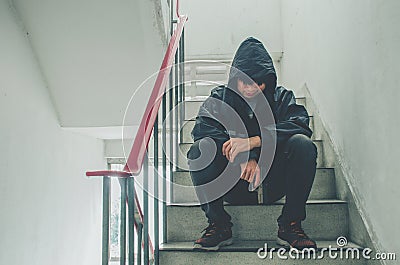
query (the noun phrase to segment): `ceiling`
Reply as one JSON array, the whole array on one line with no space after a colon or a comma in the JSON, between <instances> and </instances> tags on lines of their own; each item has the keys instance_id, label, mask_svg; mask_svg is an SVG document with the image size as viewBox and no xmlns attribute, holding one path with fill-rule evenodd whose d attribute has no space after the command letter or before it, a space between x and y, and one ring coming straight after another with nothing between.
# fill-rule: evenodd
<instances>
[{"instance_id":1,"label":"ceiling","mask_svg":"<svg viewBox=\"0 0 400 265\"><path fill-rule=\"evenodd\" d=\"M123 129L131 134L136 131L155 80L155 74L160 66L167 44L169 14L167 0L123 0L117 1L95 0L11 0L24 27L53 102L61 126L66 129L102 139L120 139ZM255 36L264 41L271 54L282 56L282 44L280 30L280 0L251 0L251 5L240 0L227 0L219 1L205 0L203 1L182 1L181 13L188 14L189 20L186 29L186 59L197 59L222 56L230 59L238 45L246 36ZM230 6L230 12L225 12L226 6ZM125 110L128 110L127 119L124 119ZM124 135L126 139L134 135ZM204 9L208 10L205 18Z\"/></svg>"},{"instance_id":2,"label":"ceiling","mask_svg":"<svg viewBox=\"0 0 400 265\"><path fill-rule=\"evenodd\" d=\"M166 48L168 8L166 0L124 0L116 1L94 0L13 0L14 5L26 31L44 79L48 87L61 126L67 128L86 128L99 138L104 138L101 132L105 132L107 138L114 133L110 130L117 128L119 134L123 119L124 113L131 96L143 81L159 69ZM131 119L127 125L138 125L143 112L146 100L142 98L134 103L139 115L134 115L138 119ZM147 92L137 94L146 97Z\"/></svg>"}]
</instances>

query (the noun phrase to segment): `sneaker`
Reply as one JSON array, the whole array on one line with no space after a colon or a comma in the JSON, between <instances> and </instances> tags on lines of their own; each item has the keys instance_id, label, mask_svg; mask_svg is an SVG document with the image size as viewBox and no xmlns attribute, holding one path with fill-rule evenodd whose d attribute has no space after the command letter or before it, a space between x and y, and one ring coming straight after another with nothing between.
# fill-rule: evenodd
<instances>
[{"instance_id":1,"label":"sneaker","mask_svg":"<svg viewBox=\"0 0 400 265\"><path fill-rule=\"evenodd\" d=\"M278 222L279 227L277 241L278 244L284 246L288 246L291 248L295 248L299 250L306 248L310 248L317 249L317 245L315 241L309 238L305 233L301 226L301 221L293 221L286 224L280 223Z\"/></svg>"},{"instance_id":2,"label":"sneaker","mask_svg":"<svg viewBox=\"0 0 400 265\"><path fill-rule=\"evenodd\" d=\"M230 223L224 225L220 225L215 223L212 223L201 232L205 231L201 238L197 239L194 243L193 248L200 250L217 251L220 247L230 245L233 243L232 236L232 232L231 228L232 224Z\"/></svg>"}]
</instances>

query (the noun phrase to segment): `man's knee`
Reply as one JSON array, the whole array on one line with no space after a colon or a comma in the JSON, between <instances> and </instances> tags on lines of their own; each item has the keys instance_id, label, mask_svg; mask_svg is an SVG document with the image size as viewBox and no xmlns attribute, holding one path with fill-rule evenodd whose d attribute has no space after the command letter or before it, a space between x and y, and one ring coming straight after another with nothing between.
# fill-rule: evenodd
<instances>
[{"instance_id":1,"label":"man's knee","mask_svg":"<svg viewBox=\"0 0 400 265\"><path fill-rule=\"evenodd\" d=\"M206 169L210 169L210 167L214 169L221 168L225 167L227 160L218 149L218 145L212 139L208 138L204 138L194 142L187 153L188 163L190 171L201 171Z\"/></svg>"},{"instance_id":2,"label":"man's knee","mask_svg":"<svg viewBox=\"0 0 400 265\"><path fill-rule=\"evenodd\" d=\"M293 155L299 156L304 158L315 159L316 159L317 155L317 148L316 146L310 138L304 135L300 134L295 134L288 139L286 147L286 152Z\"/></svg>"},{"instance_id":3,"label":"man's knee","mask_svg":"<svg viewBox=\"0 0 400 265\"><path fill-rule=\"evenodd\" d=\"M203 155L216 157L217 155L222 154L220 149L221 149L222 144L221 146L212 139L210 138L203 138L194 142L186 154L188 159L192 160L197 159L203 154Z\"/></svg>"},{"instance_id":4,"label":"man's knee","mask_svg":"<svg viewBox=\"0 0 400 265\"><path fill-rule=\"evenodd\" d=\"M188 159L193 160L199 158L201 154L200 150L199 145L200 140L196 141L195 141L191 146L186 155Z\"/></svg>"}]
</instances>

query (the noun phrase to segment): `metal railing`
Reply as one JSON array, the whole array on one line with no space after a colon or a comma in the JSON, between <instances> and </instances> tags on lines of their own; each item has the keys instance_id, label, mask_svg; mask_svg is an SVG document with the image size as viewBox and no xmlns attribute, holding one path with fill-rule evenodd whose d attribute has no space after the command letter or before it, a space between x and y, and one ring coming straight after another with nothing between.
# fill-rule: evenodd
<instances>
[{"instance_id":1,"label":"metal railing","mask_svg":"<svg viewBox=\"0 0 400 265\"><path fill-rule=\"evenodd\" d=\"M169 133L170 149L169 173L174 169L172 158L178 151L178 131L174 132L174 128L178 129L183 117L183 112L177 110L176 106L184 100L184 39L184 27L188 16L179 15L179 1L177 0L176 10L177 18L173 20L173 4L170 0L171 22L171 37L147 105L131 150L124 168L122 171L105 170L101 171L89 171L85 173L89 177L99 176L103 177L103 212L102 235L102 265L108 265L110 258L110 206L111 178L118 178L121 189L120 210L120 265L126 264L126 259L129 265L142 264L142 249L143 251L143 264L159 263L159 223L160 219L158 178L154 177L154 210L153 214L154 230L154 242L151 242L149 220L150 216L149 207L149 177L148 146L152 134L154 143L154 176L158 175L159 159L159 112L161 112L162 124L166 121L167 111L174 112L169 119L169 128L162 126L161 131L162 146L166 146L167 140L167 129ZM165 152L162 152L161 161L163 179L161 192L162 196L162 213L163 227L162 238L166 243L167 234L166 211L167 189L171 190L167 186L167 158ZM143 208L141 207L135 187L135 177L141 173L143 177ZM137 259L134 252L135 241L135 228L137 232ZM168 83L170 88L167 96L166 89ZM128 236L125 234L128 229ZM153 257L149 258L151 253Z\"/></svg>"}]
</instances>

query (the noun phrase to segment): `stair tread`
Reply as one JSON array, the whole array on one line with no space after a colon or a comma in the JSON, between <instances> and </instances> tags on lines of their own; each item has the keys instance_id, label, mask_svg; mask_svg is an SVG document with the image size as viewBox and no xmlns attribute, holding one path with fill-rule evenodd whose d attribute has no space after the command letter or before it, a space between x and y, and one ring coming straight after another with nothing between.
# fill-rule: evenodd
<instances>
[{"instance_id":1,"label":"stair tread","mask_svg":"<svg viewBox=\"0 0 400 265\"><path fill-rule=\"evenodd\" d=\"M239 252L248 252L246 251L252 252L256 251L260 248L263 248L267 242L268 249L273 248L280 248L276 241L268 240L246 240L234 239L234 243L232 245L223 247L218 251ZM180 241L176 242L169 242L161 244L160 251L193 251L193 241ZM319 251L322 248L328 248L330 245L334 248L338 247L336 241L332 241L316 240ZM364 248L353 242L349 242L342 248L355 248L362 249Z\"/></svg>"},{"instance_id":2,"label":"stair tread","mask_svg":"<svg viewBox=\"0 0 400 265\"><path fill-rule=\"evenodd\" d=\"M306 204L308 205L321 204L347 204L347 201L342 200L338 199L316 199L314 200L307 200ZM271 204L265 205L260 204L254 205L233 205L226 203L225 206L230 207L260 207L272 205L281 205L285 203L281 201L278 201ZM197 205L193 205L193 202L185 202L183 203L171 203L167 205L169 206L188 207L200 207Z\"/></svg>"},{"instance_id":3,"label":"stair tread","mask_svg":"<svg viewBox=\"0 0 400 265\"><path fill-rule=\"evenodd\" d=\"M316 169L315 179L308 200L326 199L337 199L336 193L335 180L335 173L333 168L328 169ZM179 186L174 186L173 197L172 201L177 203L182 202L186 202L190 203L199 201L196 195L195 188L192 181L191 176L189 171L174 171L172 175L172 182Z\"/></svg>"},{"instance_id":4,"label":"stair tread","mask_svg":"<svg viewBox=\"0 0 400 265\"><path fill-rule=\"evenodd\" d=\"M283 204L275 204L265 205L226 205L225 209L232 217L234 237L246 240L275 240L276 219L281 213ZM310 236L316 240L335 240L340 236L346 236L348 233L348 210L347 202L340 200L309 200L307 204L307 217L304 221L304 229ZM170 242L175 242L191 240L199 236L198 232L202 230L207 220L199 205L169 205L167 208L167 219L168 233L167 237ZM248 225L255 220L259 220L250 225Z\"/></svg>"}]
</instances>

